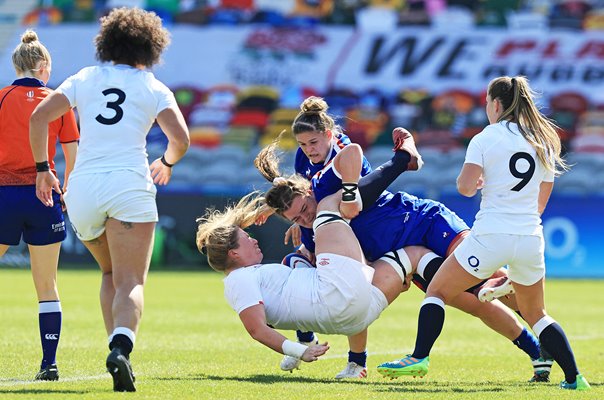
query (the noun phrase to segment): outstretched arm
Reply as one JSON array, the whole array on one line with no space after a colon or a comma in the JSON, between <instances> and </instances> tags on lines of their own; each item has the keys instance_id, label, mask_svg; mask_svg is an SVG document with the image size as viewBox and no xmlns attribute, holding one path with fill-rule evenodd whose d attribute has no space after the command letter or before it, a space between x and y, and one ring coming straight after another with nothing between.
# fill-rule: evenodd
<instances>
[{"instance_id":1,"label":"outstretched arm","mask_svg":"<svg viewBox=\"0 0 604 400\"><path fill-rule=\"evenodd\" d=\"M262 304L258 304L242 311L239 315L242 322L248 332L254 339L277 352L301 359L306 362L310 362L315 361L329 350L329 346L327 342L323 344L307 346L291 342L284 336L267 325L264 307Z\"/></svg>"}]
</instances>

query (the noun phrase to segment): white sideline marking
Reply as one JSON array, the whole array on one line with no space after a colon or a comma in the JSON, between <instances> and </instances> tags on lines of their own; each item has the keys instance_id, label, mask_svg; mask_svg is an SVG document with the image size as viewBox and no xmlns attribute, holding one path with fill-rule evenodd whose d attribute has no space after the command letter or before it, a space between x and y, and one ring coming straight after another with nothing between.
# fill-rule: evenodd
<instances>
[{"instance_id":1,"label":"white sideline marking","mask_svg":"<svg viewBox=\"0 0 604 400\"><path fill-rule=\"evenodd\" d=\"M88 381L93 380L106 379L110 380L111 376L107 373L106 374L91 376L80 376L64 378L60 377L58 381L54 381L57 383L67 382ZM0 380L0 387L6 387L22 385L36 384L47 383L51 381L31 380Z\"/></svg>"}]
</instances>

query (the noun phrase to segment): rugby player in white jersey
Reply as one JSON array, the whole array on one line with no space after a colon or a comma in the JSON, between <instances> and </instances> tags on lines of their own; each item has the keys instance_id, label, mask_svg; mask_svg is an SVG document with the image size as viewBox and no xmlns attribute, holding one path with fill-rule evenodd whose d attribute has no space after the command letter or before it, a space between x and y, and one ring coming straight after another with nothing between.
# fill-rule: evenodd
<instances>
[{"instance_id":1,"label":"rugby player in white jersey","mask_svg":"<svg viewBox=\"0 0 604 400\"><path fill-rule=\"evenodd\" d=\"M526 78L504 76L492 80L488 86L486 112L490 125L472 139L468 147L465 162L457 181L459 193L470 198L482 189L481 205L470 234L445 261L432 280L420 310L415 348L411 355L379 366L377 371L390 378L404 375L423 376L428 372L430 352L444 325L445 307L455 296L489 276L502 265L508 264L508 275L515 290L519 311L539 338L541 343L563 370L566 379L560 383L560 388L574 390L589 390L590 386L578 369L572 350L562 327L545 312L544 293L544 280L545 274L543 229L540 217L546 206L553 188L554 176L569 168L560 155L561 145L556 125L540 113L533 100L533 94Z\"/></svg>"},{"instance_id":2,"label":"rugby player in white jersey","mask_svg":"<svg viewBox=\"0 0 604 400\"><path fill-rule=\"evenodd\" d=\"M159 62L161 54L170 42L169 33L161 24L161 19L153 13L139 9L117 8L101 20L101 30L95 39L97 59L108 64L85 68L69 78L37 107L30 120L31 145L36 162L46 161L47 123L72 108L76 108L80 118L81 138L75 166L65 200L73 229L97 261L103 274L101 288L101 307L111 349L106 365L113 378L114 391L135 391L134 378L129 360L143 311L143 289L150 262L155 226L158 219L154 184L166 185L170 180L173 166L183 157L189 145L188 129L171 91L146 70ZM146 135L156 120L169 140L165 154L149 166L146 151ZM52 205L51 191L59 189L56 178L51 173L39 173L36 185L38 198L46 205Z\"/></svg>"}]
</instances>

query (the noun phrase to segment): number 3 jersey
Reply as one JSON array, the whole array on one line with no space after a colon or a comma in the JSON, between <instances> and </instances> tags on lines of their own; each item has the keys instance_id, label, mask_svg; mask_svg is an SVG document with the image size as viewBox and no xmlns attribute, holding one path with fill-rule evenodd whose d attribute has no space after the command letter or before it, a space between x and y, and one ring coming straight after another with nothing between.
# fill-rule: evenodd
<instances>
[{"instance_id":1,"label":"number 3 jersey","mask_svg":"<svg viewBox=\"0 0 604 400\"><path fill-rule=\"evenodd\" d=\"M86 67L63 82L56 91L66 96L71 106L76 108L79 115L81 137L73 176L90 173L109 172L118 169L135 170L144 175L148 174L148 165L146 149L146 136L157 116L162 110L177 105L173 93L150 72L122 64L114 65Z\"/></svg>"},{"instance_id":2,"label":"number 3 jersey","mask_svg":"<svg viewBox=\"0 0 604 400\"><path fill-rule=\"evenodd\" d=\"M476 164L483 168L484 186L482 190L481 206L472 229L477 234L503 233L525 235L537 235L542 233L541 219L538 210L538 200L541 182L553 182L554 176L539 160L534 149L520 133L517 124L504 121L487 126L483 131L472 138L467 149L465 163Z\"/></svg>"}]
</instances>

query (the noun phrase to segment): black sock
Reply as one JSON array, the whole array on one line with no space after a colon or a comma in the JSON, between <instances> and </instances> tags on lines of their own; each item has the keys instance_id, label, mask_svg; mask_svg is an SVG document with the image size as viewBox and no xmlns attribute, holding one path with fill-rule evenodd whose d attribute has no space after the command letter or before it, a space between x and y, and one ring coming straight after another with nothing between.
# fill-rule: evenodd
<instances>
[{"instance_id":1,"label":"black sock","mask_svg":"<svg viewBox=\"0 0 604 400\"><path fill-rule=\"evenodd\" d=\"M126 335L122 334L117 334L113 336L113 337L109 345L110 351L117 347L125 357L129 359L129 355L133 349L133 344L131 340Z\"/></svg>"},{"instance_id":2,"label":"black sock","mask_svg":"<svg viewBox=\"0 0 604 400\"><path fill-rule=\"evenodd\" d=\"M366 367L367 352L357 353L350 351L348 353L348 362L354 362L359 365L365 367Z\"/></svg>"},{"instance_id":3,"label":"black sock","mask_svg":"<svg viewBox=\"0 0 604 400\"><path fill-rule=\"evenodd\" d=\"M428 263L423 271L423 277L425 281L429 284L440 267L444 262L445 259L441 257L438 257L434 258L429 262Z\"/></svg>"},{"instance_id":4,"label":"black sock","mask_svg":"<svg viewBox=\"0 0 604 400\"><path fill-rule=\"evenodd\" d=\"M554 322L546 327L539 336L539 339L545 350L551 354L553 358L563 371L565 375L566 382L570 383L574 383L576 379L576 375L579 373L573 353L567 338L562 328L558 323Z\"/></svg>"},{"instance_id":5,"label":"black sock","mask_svg":"<svg viewBox=\"0 0 604 400\"><path fill-rule=\"evenodd\" d=\"M303 332L299 330L296 331L298 341L301 342L309 343L314 341L315 339L314 333L312 331L308 332Z\"/></svg>"},{"instance_id":6,"label":"black sock","mask_svg":"<svg viewBox=\"0 0 604 400\"><path fill-rule=\"evenodd\" d=\"M445 310L441 305L432 303L426 303L421 306L418 321L418 329L415 346L412 356L420 359L429 356L431 349L441 332L444 324L445 314Z\"/></svg>"},{"instance_id":7,"label":"black sock","mask_svg":"<svg viewBox=\"0 0 604 400\"><path fill-rule=\"evenodd\" d=\"M540 357L544 359L545 360L553 360L553 356L545 349L541 342L540 343Z\"/></svg>"},{"instance_id":8,"label":"black sock","mask_svg":"<svg viewBox=\"0 0 604 400\"><path fill-rule=\"evenodd\" d=\"M380 166L367 175L360 178L358 187L364 206L367 208L375 202L379 197L398 176L406 170L411 157L408 152L396 151L391 159Z\"/></svg>"}]
</instances>

